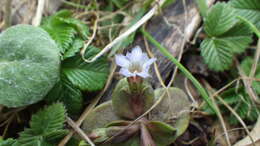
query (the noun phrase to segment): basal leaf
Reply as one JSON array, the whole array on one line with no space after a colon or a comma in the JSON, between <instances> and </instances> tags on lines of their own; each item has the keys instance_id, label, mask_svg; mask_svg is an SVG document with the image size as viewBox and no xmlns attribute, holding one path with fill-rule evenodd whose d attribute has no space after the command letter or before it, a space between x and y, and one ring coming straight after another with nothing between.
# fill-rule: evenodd
<instances>
[{"instance_id":1,"label":"basal leaf","mask_svg":"<svg viewBox=\"0 0 260 146\"><path fill-rule=\"evenodd\" d=\"M75 86L82 90L87 91L96 91L102 89L106 82L108 75L109 69L109 65L107 60L106 57L102 57L95 61L96 62L88 63L84 62L80 56L74 56L76 57L69 58L63 62L62 67L62 73L64 73L70 82ZM88 58L93 56L99 52L99 49L96 48L91 46L87 50L84 57Z\"/></svg>"},{"instance_id":2,"label":"basal leaf","mask_svg":"<svg viewBox=\"0 0 260 146\"><path fill-rule=\"evenodd\" d=\"M147 127L153 138L157 146L164 146L168 145L172 143L176 140L176 129L172 127L173 126L167 124L163 122L157 121L150 121L147 125Z\"/></svg>"},{"instance_id":3,"label":"basal leaf","mask_svg":"<svg viewBox=\"0 0 260 146\"><path fill-rule=\"evenodd\" d=\"M205 29L206 33L210 36L217 36L221 35L226 32L233 27L236 23L237 22L234 13L234 9L225 3L217 3L209 9L209 13L208 11L205 21Z\"/></svg>"},{"instance_id":4,"label":"basal leaf","mask_svg":"<svg viewBox=\"0 0 260 146\"><path fill-rule=\"evenodd\" d=\"M236 14L241 16L247 19L257 26L259 30L260 26L260 4L259 6L260 0L231 0L230 3L231 6L235 8L235 12Z\"/></svg>"},{"instance_id":5,"label":"basal leaf","mask_svg":"<svg viewBox=\"0 0 260 146\"><path fill-rule=\"evenodd\" d=\"M35 103L43 98L55 84L58 81L59 77L60 62L59 51L55 43L48 34L43 29L34 27L29 25L18 25L5 30L0 36L0 104L10 107L15 107L24 106Z\"/></svg>"},{"instance_id":6,"label":"basal leaf","mask_svg":"<svg viewBox=\"0 0 260 146\"><path fill-rule=\"evenodd\" d=\"M203 41L200 46L201 50L201 54L204 59L205 63L207 64L210 69L217 71L222 71L228 69L232 64L233 57L232 50L229 45L226 41L220 39L208 38L204 40Z\"/></svg>"}]
</instances>

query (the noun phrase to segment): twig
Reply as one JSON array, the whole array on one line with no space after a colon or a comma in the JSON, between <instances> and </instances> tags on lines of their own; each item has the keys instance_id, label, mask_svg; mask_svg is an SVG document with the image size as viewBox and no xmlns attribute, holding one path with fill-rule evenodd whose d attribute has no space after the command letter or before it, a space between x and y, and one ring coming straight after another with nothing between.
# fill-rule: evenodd
<instances>
[{"instance_id":1,"label":"twig","mask_svg":"<svg viewBox=\"0 0 260 146\"><path fill-rule=\"evenodd\" d=\"M250 75L249 73L249 78L253 78L255 75L255 74L257 67L260 55L260 39L259 37L257 44L257 48L256 53L254 58L254 62L251 68ZM251 84L252 84L252 81L247 81Z\"/></svg>"},{"instance_id":2,"label":"twig","mask_svg":"<svg viewBox=\"0 0 260 146\"><path fill-rule=\"evenodd\" d=\"M108 88L110 84L112 81L114 73L116 69L116 66L113 62L112 64L110 74L107 81L105 86L104 88L90 104L91 105L87 106L83 113L81 114L80 118L76 121L76 125L79 126L82 124L82 123L86 118L89 114L99 101L100 99ZM58 146L65 146L66 144L73 135L74 133L74 131L71 131L67 136L62 139L64 140L61 140Z\"/></svg>"},{"instance_id":3,"label":"twig","mask_svg":"<svg viewBox=\"0 0 260 146\"><path fill-rule=\"evenodd\" d=\"M228 146L231 146L230 138L229 137L225 123L223 116L222 116L218 106L215 100L215 98L213 98L212 94L209 92L211 100L215 107L217 116L219 118L222 128L225 133L226 143L227 141ZM208 83L204 80L203 79L203 83L207 86L205 87L208 87L210 90L211 88Z\"/></svg>"},{"instance_id":4,"label":"twig","mask_svg":"<svg viewBox=\"0 0 260 146\"><path fill-rule=\"evenodd\" d=\"M66 117L67 122L80 136L92 146L96 146L95 145L90 139L77 125L73 120L68 117Z\"/></svg>"},{"instance_id":5,"label":"twig","mask_svg":"<svg viewBox=\"0 0 260 146\"><path fill-rule=\"evenodd\" d=\"M87 42L87 43L84 44L83 48L80 52L82 58L85 62L89 62L88 61L85 57L85 52L89 45L91 44L95 37L97 32L97 27L98 23L99 15L98 13L94 13L96 14L96 19L94 23L93 33L91 37Z\"/></svg>"},{"instance_id":6,"label":"twig","mask_svg":"<svg viewBox=\"0 0 260 146\"><path fill-rule=\"evenodd\" d=\"M116 38L102 49L102 51L101 51L95 56L91 59L90 60L86 60L84 61L91 63L89 62L93 62L100 57L105 53L110 50L113 46L121 41L134 32L146 22L154 15L158 8L158 6L156 5L147 13L136 23L132 26L126 31ZM160 0L159 2L160 6L167 0Z\"/></svg>"},{"instance_id":7,"label":"twig","mask_svg":"<svg viewBox=\"0 0 260 146\"><path fill-rule=\"evenodd\" d=\"M243 127L250 138L252 140L253 140L247 127L246 126L246 125L239 115L223 100L219 95L218 97L218 93L222 92L225 89L231 85L235 82L240 80L240 78L238 78L234 80L233 81L226 85L222 88L216 92L212 95L212 98L217 97L218 100L227 108L229 109L227 110L231 110L230 111L238 120ZM212 91L213 90L209 84L207 84L207 87L210 88L208 89ZM226 130L225 133L227 132Z\"/></svg>"},{"instance_id":8,"label":"twig","mask_svg":"<svg viewBox=\"0 0 260 146\"><path fill-rule=\"evenodd\" d=\"M39 26L40 25L43 13L45 2L45 0L38 0L38 2L36 14L32 22L32 25L35 26Z\"/></svg>"},{"instance_id":9,"label":"twig","mask_svg":"<svg viewBox=\"0 0 260 146\"><path fill-rule=\"evenodd\" d=\"M220 96L217 96L218 100L224 105L225 105L226 109L227 107L229 111L230 109L230 111L237 119L243 127L245 130L247 134L252 142L254 146L256 146L254 141L246 125L239 115L223 100Z\"/></svg>"},{"instance_id":10,"label":"twig","mask_svg":"<svg viewBox=\"0 0 260 146\"><path fill-rule=\"evenodd\" d=\"M157 77L159 81L162 86L162 87L166 88L166 86L163 81L162 77L159 71L157 63L155 61L154 66L155 72ZM144 37L143 37L145 45L146 50L149 56L150 57L154 58L155 57L153 53L151 52L147 39Z\"/></svg>"},{"instance_id":11,"label":"twig","mask_svg":"<svg viewBox=\"0 0 260 146\"><path fill-rule=\"evenodd\" d=\"M252 88L251 84L250 82L252 81L243 79L247 77L244 72L240 67L238 62L236 59L236 65L240 75L242 78L242 80L244 84L246 90L248 94L251 99L251 100L255 101L252 103L260 104L260 102L257 96Z\"/></svg>"},{"instance_id":12,"label":"twig","mask_svg":"<svg viewBox=\"0 0 260 146\"><path fill-rule=\"evenodd\" d=\"M9 28L7 27L11 26L12 16L12 8L11 10L12 4L12 0L6 0L5 4L5 8L4 23L4 29Z\"/></svg>"}]
</instances>

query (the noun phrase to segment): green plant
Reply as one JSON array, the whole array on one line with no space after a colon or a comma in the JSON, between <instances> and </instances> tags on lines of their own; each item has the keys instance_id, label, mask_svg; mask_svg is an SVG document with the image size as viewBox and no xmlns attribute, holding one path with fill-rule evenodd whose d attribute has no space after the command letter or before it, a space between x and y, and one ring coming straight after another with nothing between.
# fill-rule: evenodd
<instances>
[{"instance_id":1,"label":"green plant","mask_svg":"<svg viewBox=\"0 0 260 146\"><path fill-rule=\"evenodd\" d=\"M70 11L66 10L62 10L49 17L45 18L41 27L48 32L53 39L57 44L59 46L61 54L63 55L63 59L65 59L74 56L83 47L84 41L85 40L87 39L89 34L89 30L88 26L83 23L79 20L72 17L72 13Z\"/></svg>"},{"instance_id":2,"label":"green plant","mask_svg":"<svg viewBox=\"0 0 260 146\"><path fill-rule=\"evenodd\" d=\"M238 87L233 87L225 91L221 94L220 95L228 105L230 105L239 116L245 121L249 122L253 122L257 120L260 111L260 107L254 104L252 100L250 98L247 92L243 86L239 85ZM216 103L219 105L222 112L222 113L226 113L228 116L229 123L234 125L239 124L239 122L235 116L228 110L225 107L221 102ZM251 70L251 67L253 63L253 59L249 57L243 60L240 65L241 68L245 73L248 76ZM256 81L253 81L252 86L253 88L256 92L256 94L260 95L260 83ZM213 111L206 105L203 108L206 112L212 115L215 115ZM260 76L260 65L258 65L256 71L255 78L259 78Z\"/></svg>"},{"instance_id":3,"label":"green plant","mask_svg":"<svg viewBox=\"0 0 260 146\"><path fill-rule=\"evenodd\" d=\"M3 146L55 146L59 140L65 136L66 133L67 135L67 130L64 130L63 128L65 120L66 112L65 107L60 103L56 103L54 104L49 106L40 111L33 115L31 120L30 123L30 128L27 128L19 134L19 138L14 140L15 139L9 139L2 141L0 141L0 145Z\"/></svg>"},{"instance_id":4,"label":"green plant","mask_svg":"<svg viewBox=\"0 0 260 146\"><path fill-rule=\"evenodd\" d=\"M50 37L47 32L40 28L35 27L28 25L18 25L9 28L5 31L1 33L0 38L0 104L9 107L17 107L29 105L37 102L44 98L46 95L59 79L59 72L60 66L59 51L56 44Z\"/></svg>"},{"instance_id":5,"label":"green plant","mask_svg":"<svg viewBox=\"0 0 260 146\"><path fill-rule=\"evenodd\" d=\"M250 29L236 18L237 14L234 8L229 5L231 4L222 3L218 3L210 8L205 18L205 22L204 27L205 31L208 36L200 45L201 49L201 54L209 68L215 71L222 71L230 68L233 62L233 57L237 54L244 52L249 45L252 41L252 37Z\"/></svg>"},{"instance_id":6,"label":"green plant","mask_svg":"<svg viewBox=\"0 0 260 146\"><path fill-rule=\"evenodd\" d=\"M125 77L124 79L120 80L112 95L112 101L105 102L94 109L85 120L83 124L83 129L98 146L127 146L132 145L137 146L141 143L148 145L148 143L154 143L158 146L166 146L174 142L178 136L180 136L186 129L189 123L189 112L186 112L189 108L190 103L186 95L182 90L175 88L170 88L166 89L160 88L154 91L149 86L147 90L147 82L140 87L141 88L140 92L133 93L131 88ZM160 100L159 104L150 112L149 116L146 116L132 123L133 121L150 108L155 103ZM169 120L173 117L176 117L176 120ZM144 103L147 108L143 109L144 108L142 103ZM136 98L143 101L136 101ZM138 134L140 130L140 134Z\"/></svg>"},{"instance_id":7,"label":"green plant","mask_svg":"<svg viewBox=\"0 0 260 146\"><path fill-rule=\"evenodd\" d=\"M89 91L87 92L96 91L102 89L105 83L108 76L109 64L106 57L102 57L96 61L92 63L86 63L82 58L79 52L84 46L84 42L88 37L89 34L87 25L83 24L80 20L73 18L71 12L67 10L63 10L58 12L54 15L46 18L41 27L47 31L52 37L59 46L62 57L60 77L61 79L49 93L46 98L47 101L50 102L62 101L66 106L69 114L76 114L80 112L83 105L84 98L81 92L84 91ZM91 57L97 54L100 50L93 46L89 46L84 54L86 59Z\"/></svg>"}]
</instances>

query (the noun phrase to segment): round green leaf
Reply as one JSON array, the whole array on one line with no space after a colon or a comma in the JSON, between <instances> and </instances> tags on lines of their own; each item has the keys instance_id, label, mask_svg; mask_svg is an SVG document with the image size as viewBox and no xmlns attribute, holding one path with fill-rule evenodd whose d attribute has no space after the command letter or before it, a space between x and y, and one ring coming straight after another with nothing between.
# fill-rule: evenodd
<instances>
[{"instance_id":1,"label":"round green leaf","mask_svg":"<svg viewBox=\"0 0 260 146\"><path fill-rule=\"evenodd\" d=\"M52 88L59 78L59 70L60 64L59 51L54 41L50 37L47 32L40 28L35 27L28 25L18 25L5 30L0 36L0 103L8 107L17 107L32 104L42 99L48 92Z\"/></svg>"},{"instance_id":2,"label":"round green leaf","mask_svg":"<svg viewBox=\"0 0 260 146\"><path fill-rule=\"evenodd\" d=\"M176 129L172 127L173 126L167 124L163 122L157 121L152 121L147 124L147 127L151 135L157 146L164 146L168 145L172 143L176 140Z\"/></svg>"},{"instance_id":3,"label":"round green leaf","mask_svg":"<svg viewBox=\"0 0 260 146\"><path fill-rule=\"evenodd\" d=\"M180 89L171 87L167 89L161 88L155 90L155 94L156 100L160 99L162 98L161 102L152 110L149 116L149 120L154 121L161 121L171 125L177 130L177 136L181 135L185 131L189 124L189 118L190 118L189 114L191 102L189 100L186 94Z\"/></svg>"},{"instance_id":4,"label":"round green leaf","mask_svg":"<svg viewBox=\"0 0 260 146\"><path fill-rule=\"evenodd\" d=\"M113 121L122 120L116 115L115 114L113 110L112 103L113 102L109 101L102 104L97 107L92 111L90 113L84 121L82 127L85 133L89 133L93 130L98 128L102 128L106 126L109 123Z\"/></svg>"}]
</instances>

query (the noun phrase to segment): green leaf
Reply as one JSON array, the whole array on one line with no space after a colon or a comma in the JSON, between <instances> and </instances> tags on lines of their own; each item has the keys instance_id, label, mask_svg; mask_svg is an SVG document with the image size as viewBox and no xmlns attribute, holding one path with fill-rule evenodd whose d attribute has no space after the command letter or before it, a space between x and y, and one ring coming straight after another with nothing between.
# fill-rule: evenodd
<instances>
[{"instance_id":1,"label":"green leaf","mask_svg":"<svg viewBox=\"0 0 260 146\"><path fill-rule=\"evenodd\" d=\"M92 130L99 128L104 128L107 124L112 122L114 121L121 120L114 112L111 101L106 101L108 102L103 103L98 106L93 110L89 113L88 117L84 120L82 127L83 131L88 134L92 132Z\"/></svg>"},{"instance_id":2,"label":"green leaf","mask_svg":"<svg viewBox=\"0 0 260 146\"><path fill-rule=\"evenodd\" d=\"M51 25L46 26L42 26L42 28L48 32L52 38L56 42L60 49L60 52L63 53L68 50L74 39L76 34L76 32L73 28L66 24L58 24L60 25L50 26Z\"/></svg>"},{"instance_id":3,"label":"green leaf","mask_svg":"<svg viewBox=\"0 0 260 146\"><path fill-rule=\"evenodd\" d=\"M63 55L64 59L77 55L75 54L79 52L82 47L83 49L84 43L84 41L82 39L76 38L73 42L70 49L64 53L64 57Z\"/></svg>"},{"instance_id":4,"label":"green leaf","mask_svg":"<svg viewBox=\"0 0 260 146\"><path fill-rule=\"evenodd\" d=\"M49 91L55 84L59 78L59 74L60 62L59 51L55 43L48 34L43 29L35 27L28 25L18 25L10 28L3 32L0 36L0 100L0 104L4 105L8 107L16 107L29 105L37 102L44 98Z\"/></svg>"},{"instance_id":5,"label":"green leaf","mask_svg":"<svg viewBox=\"0 0 260 146\"><path fill-rule=\"evenodd\" d=\"M147 127L153 138L157 146L164 146L168 145L172 143L176 140L176 129L172 127L172 126L162 122L158 121L152 121L147 124Z\"/></svg>"},{"instance_id":6,"label":"green leaf","mask_svg":"<svg viewBox=\"0 0 260 146\"><path fill-rule=\"evenodd\" d=\"M233 57L232 50L227 42L221 39L208 38L204 40L203 41L200 46L201 50L201 54L205 62L208 66L211 69L217 71L222 71L228 69L232 64Z\"/></svg>"},{"instance_id":7,"label":"green leaf","mask_svg":"<svg viewBox=\"0 0 260 146\"><path fill-rule=\"evenodd\" d=\"M249 47L249 44L253 41L252 38L252 32L249 27L246 26L242 23L237 23L237 24L225 33L217 38L222 40L226 42L232 51L232 52L236 53L240 53L244 52L247 47Z\"/></svg>"},{"instance_id":8,"label":"green leaf","mask_svg":"<svg viewBox=\"0 0 260 146\"><path fill-rule=\"evenodd\" d=\"M174 128L175 128L177 132L176 135L179 136L183 133L184 133L187 128L188 127L190 118L189 113L191 103L188 98L186 94L180 89L171 87L171 88L164 89L166 88L159 88L155 90L155 100L161 100L159 104L151 111L149 116L149 120L154 121L159 121L164 122L170 125ZM172 118L173 118L177 119L173 121Z\"/></svg>"},{"instance_id":9,"label":"green leaf","mask_svg":"<svg viewBox=\"0 0 260 146\"><path fill-rule=\"evenodd\" d=\"M51 105L33 115L31 120L30 123L30 128L26 128L23 132L20 133L20 137L18 139L18 143L21 145L30 145L34 146L38 145L42 146L43 143L49 143L49 141L53 141L54 139L54 135L55 133L55 138L61 138L61 134L63 137L65 133L67 132L63 130L63 128L65 120L65 112L66 114L65 108L61 103L57 103L52 105Z\"/></svg>"},{"instance_id":10,"label":"green leaf","mask_svg":"<svg viewBox=\"0 0 260 146\"><path fill-rule=\"evenodd\" d=\"M78 88L85 91L96 91L102 89L104 86L108 77L109 69L109 65L107 60L106 57L102 57L97 60L96 61L91 63L87 63L82 60L80 56L74 56L76 57L69 58L63 62L62 67L62 71L71 83ZM92 46L91 46L89 47L88 47L86 52L85 54L85 58L89 58L93 56L99 52L99 49L96 48Z\"/></svg>"},{"instance_id":11,"label":"green leaf","mask_svg":"<svg viewBox=\"0 0 260 146\"><path fill-rule=\"evenodd\" d=\"M256 34L259 39L260 37L260 30L258 30L256 26L251 22L246 19L246 18L239 16L237 16L238 19L245 23L245 25L246 25Z\"/></svg>"},{"instance_id":12,"label":"green leaf","mask_svg":"<svg viewBox=\"0 0 260 146\"><path fill-rule=\"evenodd\" d=\"M243 17L247 19L251 22L256 25L259 30L260 28L260 4L259 6L260 1L258 0L231 0L230 3L231 6L235 8L235 13L238 15Z\"/></svg>"},{"instance_id":13,"label":"green leaf","mask_svg":"<svg viewBox=\"0 0 260 146\"><path fill-rule=\"evenodd\" d=\"M210 8L205 20L205 29L206 33L210 36L217 36L221 35L226 32L233 27L236 23L237 22L235 16L236 16L234 13L234 9L225 3L218 3L216 4Z\"/></svg>"},{"instance_id":14,"label":"green leaf","mask_svg":"<svg viewBox=\"0 0 260 146\"><path fill-rule=\"evenodd\" d=\"M83 96L80 90L74 86L72 84L65 76L66 75L61 74L61 79L48 94L45 99L46 100L49 102L56 102L58 101L63 102L67 110L70 115L75 115L79 114L83 106Z\"/></svg>"},{"instance_id":15,"label":"green leaf","mask_svg":"<svg viewBox=\"0 0 260 146\"><path fill-rule=\"evenodd\" d=\"M75 51L79 48L73 48L75 47L73 43L75 38L77 37L86 40L89 34L89 27L79 20L74 18L72 18L72 14L70 11L66 10L61 10L54 15L47 18L45 20L41 27L47 31L55 41L58 45L62 54L69 52L67 55L74 55Z\"/></svg>"},{"instance_id":16,"label":"green leaf","mask_svg":"<svg viewBox=\"0 0 260 146\"><path fill-rule=\"evenodd\" d=\"M13 146L13 144L17 141L11 138L9 138L5 140L2 140L0 137L0 146Z\"/></svg>"},{"instance_id":17,"label":"green leaf","mask_svg":"<svg viewBox=\"0 0 260 146\"><path fill-rule=\"evenodd\" d=\"M60 20L68 24L73 27L74 27L75 31L76 29L77 31L80 35L82 39L86 40L88 38L89 34L89 30L88 26L79 20L74 18L64 18L66 19L62 18L59 18Z\"/></svg>"}]
</instances>

